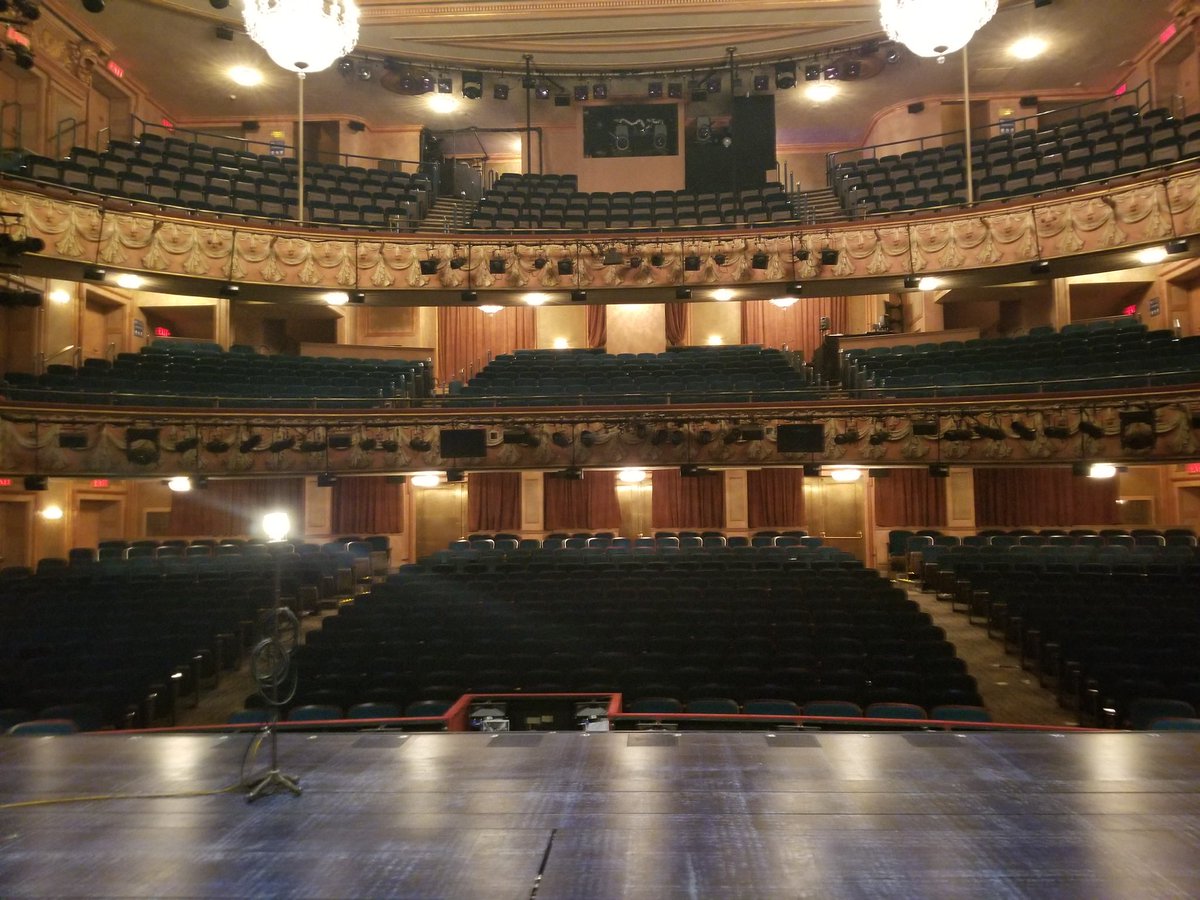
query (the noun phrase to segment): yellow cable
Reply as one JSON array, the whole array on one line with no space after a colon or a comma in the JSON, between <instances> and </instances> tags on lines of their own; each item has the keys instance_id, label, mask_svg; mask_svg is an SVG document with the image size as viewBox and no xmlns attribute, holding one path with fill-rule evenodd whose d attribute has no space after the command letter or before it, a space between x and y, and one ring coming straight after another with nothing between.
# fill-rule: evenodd
<instances>
[{"instance_id":1,"label":"yellow cable","mask_svg":"<svg viewBox=\"0 0 1200 900\"><path fill-rule=\"evenodd\" d=\"M214 796L246 789L248 785L244 777L247 762L254 763L266 733L259 731L247 747L242 763L242 779L223 788L203 791L155 794L104 794L20 801L0 804L0 810L5 810L64 804L94 802L117 800L145 800L190 798Z\"/></svg>"}]
</instances>

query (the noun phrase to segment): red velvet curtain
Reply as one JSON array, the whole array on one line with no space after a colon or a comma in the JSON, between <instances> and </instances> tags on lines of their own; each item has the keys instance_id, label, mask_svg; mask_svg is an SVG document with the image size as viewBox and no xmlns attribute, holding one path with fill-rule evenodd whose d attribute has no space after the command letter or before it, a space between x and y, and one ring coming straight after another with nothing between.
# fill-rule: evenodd
<instances>
[{"instance_id":1,"label":"red velvet curtain","mask_svg":"<svg viewBox=\"0 0 1200 900\"><path fill-rule=\"evenodd\" d=\"M759 344L780 349L786 343L791 351L803 352L805 358L811 360L813 352L821 343L820 319L823 315L829 318L831 333L843 333L847 326L847 302L845 297L803 298L790 307L781 309L767 301L742 301L742 341L747 344Z\"/></svg>"},{"instance_id":2,"label":"red velvet curtain","mask_svg":"<svg viewBox=\"0 0 1200 900\"><path fill-rule=\"evenodd\" d=\"M1118 487L1116 479L1093 479L1074 475L1069 469L1053 467L1033 468L1001 468L975 469L974 485L976 524L980 527L1061 526L1092 526L1117 524L1117 507Z\"/></svg>"},{"instance_id":3,"label":"red velvet curtain","mask_svg":"<svg viewBox=\"0 0 1200 900\"><path fill-rule=\"evenodd\" d=\"M468 529L473 532L504 531L516 531L520 529L521 515L521 475L516 472L481 472L469 474L467 482L468 508Z\"/></svg>"},{"instance_id":4,"label":"red velvet curtain","mask_svg":"<svg viewBox=\"0 0 1200 900\"><path fill-rule=\"evenodd\" d=\"M237 480L211 480L205 489L197 489L184 493L172 493L168 530L173 535L225 537L242 536L263 536L261 521L264 514L275 511L286 511L291 519L293 536L300 537L304 521L304 479L299 477L286 478L252 478Z\"/></svg>"},{"instance_id":5,"label":"red velvet curtain","mask_svg":"<svg viewBox=\"0 0 1200 900\"><path fill-rule=\"evenodd\" d=\"M544 476L544 526L546 530L591 530L620 528L621 519L616 490L616 473L609 471L590 471L585 471L583 480L578 480Z\"/></svg>"},{"instance_id":6,"label":"red velvet curtain","mask_svg":"<svg viewBox=\"0 0 1200 900\"><path fill-rule=\"evenodd\" d=\"M691 308L690 304L682 302L666 303L665 310L665 334L667 346L680 346L686 343L689 329Z\"/></svg>"},{"instance_id":7,"label":"red velvet curtain","mask_svg":"<svg viewBox=\"0 0 1200 900\"><path fill-rule=\"evenodd\" d=\"M508 307L490 316L471 306L440 306L438 310L438 352L436 361L437 379L442 382L456 379L465 381L487 363L488 357L534 347L536 342L535 310L530 307Z\"/></svg>"},{"instance_id":8,"label":"red velvet curtain","mask_svg":"<svg viewBox=\"0 0 1200 900\"><path fill-rule=\"evenodd\" d=\"M710 475L684 478L676 468L652 471L652 526L656 528L695 528L722 529L725 521L724 478L719 475Z\"/></svg>"},{"instance_id":9,"label":"red velvet curtain","mask_svg":"<svg viewBox=\"0 0 1200 900\"><path fill-rule=\"evenodd\" d=\"M401 484L391 483L386 476L340 477L334 484L332 490L332 531L342 534L394 534L403 531L403 489Z\"/></svg>"},{"instance_id":10,"label":"red velvet curtain","mask_svg":"<svg viewBox=\"0 0 1200 900\"><path fill-rule=\"evenodd\" d=\"M881 527L915 526L924 528L940 527L946 525L946 479L931 476L926 468L899 468L890 470L891 474L887 477L873 479L876 524Z\"/></svg>"},{"instance_id":11,"label":"red velvet curtain","mask_svg":"<svg viewBox=\"0 0 1200 900\"><path fill-rule=\"evenodd\" d=\"M751 528L771 528L803 525L804 516L803 470L791 468L748 470L747 475L747 493L748 523Z\"/></svg>"},{"instance_id":12,"label":"red velvet curtain","mask_svg":"<svg viewBox=\"0 0 1200 900\"><path fill-rule=\"evenodd\" d=\"M602 304L592 304L587 307L587 344L589 348L602 348L606 346L607 340L607 325L606 306Z\"/></svg>"}]
</instances>

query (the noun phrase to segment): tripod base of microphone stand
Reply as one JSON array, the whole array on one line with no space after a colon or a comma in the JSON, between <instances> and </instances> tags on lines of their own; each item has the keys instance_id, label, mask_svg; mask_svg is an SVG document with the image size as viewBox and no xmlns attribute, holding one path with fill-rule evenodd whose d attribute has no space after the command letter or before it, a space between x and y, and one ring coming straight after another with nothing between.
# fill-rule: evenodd
<instances>
[{"instance_id":1,"label":"tripod base of microphone stand","mask_svg":"<svg viewBox=\"0 0 1200 900\"><path fill-rule=\"evenodd\" d=\"M247 802L252 802L262 796L287 791L295 795L300 795L302 790L298 782L290 776L284 774L277 769L271 769L264 777L250 787L247 796Z\"/></svg>"}]
</instances>

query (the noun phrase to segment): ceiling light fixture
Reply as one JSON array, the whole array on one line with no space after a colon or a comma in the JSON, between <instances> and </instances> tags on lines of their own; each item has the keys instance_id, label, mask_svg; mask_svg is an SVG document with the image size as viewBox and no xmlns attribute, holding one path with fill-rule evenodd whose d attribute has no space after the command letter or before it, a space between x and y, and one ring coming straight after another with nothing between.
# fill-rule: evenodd
<instances>
[{"instance_id":1,"label":"ceiling light fixture","mask_svg":"<svg viewBox=\"0 0 1200 900\"><path fill-rule=\"evenodd\" d=\"M926 57L941 57L958 50L965 46L979 29L992 19L998 9L998 0L880 0L880 19L888 37L905 45L915 54Z\"/></svg>"},{"instance_id":2,"label":"ceiling light fixture","mask_svg":"<svg viewBox=\"0 0 1200 900\"><path fill-rule=\"evenodd\" d=\"M259 85L265 80L262 72L254 67L238 65L230 68L227 73L229 78L237 85L245 87L251 87Z\"/></svg>"},{"instance_id":3,"label":"ceiling light fixture","mask_svg":"<svg viewBox=\"0 0 1200 900\"><path fill-rule=\"evenodd\" d=\"M712 298L719 302L725 302L731 300L734 296L733 290L728 288L718 288L712 292Z\"/></svg>"},{"instance_id":4,"label":"ceiling light fixture","mask_svg":"<svg viewBox=\"0 0 1200 900\"><path fill-rule=\"evenodd\" d=\"M522 296L523 302L530 306L537 307L546 303L550 298L548 294L540 292L529 292Z\"/></svg>"},{"instance_id":5,"label":"ceiling light fixture","mask_svg":"<svg viewBox=\"0 0 1200 900\"><path fill-rule=\"evenodd\" d=\"M832 480L839 483L852 483L860 480L862 472L859 468L853 467L847 467L843 468L833 468L829 473Z\"/></svg>"},{"instance_id":6,"label":"ceiling light fixture","mask_svg":"<svg viewBox=\"0 0 1200 900\"><path fill-rule=\"evenodd\" d=\"M624 484L639 484L646 480L646 472L638 468L626 468L619 471L617 475L617 480Z\"/></svg>"},{"instance_id":7,"label":"ceiling light fixture","mask_svg":"<svg viewBox=\"0 0 1200 900\"><path fill-rule=\"evenodd\" d=\"M832 99L838 93L838 86L829 81L815 81L809 83L805 89L805 96L810 100L817 103L823 103Z\"/></svg>"},{"instance_id":8,"label":"ceiling light fixture","mask_svg":"<svg viewBox=\"0 0 1200 900\"><path fill-rule=\"evenodd\" d=\"M349 293L342 291L332 291L321 295L324 302L331 306L340 306L349 303Z\"/></svg>"},{"instance_id":9,"label":"ceiling light fixture","mask_svg":"<svg viewBox=\"0 0 1200 900\"><path fill-rule=\"evenodd\" d=\"M499 305L491 304L484 304L479 307L480 311L488 315L494 315L499 312L502 311L503 307Z\"/></svg>"},{"instance_id":10,"label":"ceiling light fixture","mask_svg":"<svg viewBox=\"0 0 1200 900\"><path fill-rule=\"evenodd\" d=\"M1044 53L1048 46L1046 40L1033 36L1026 36L1013 43L1009 49L1011 55L1021 60L1030 60L1036 58Z\"/></svg>"},{"instance_id":11,"label":"ceiling light fixture","mask_svg":"<svg viewBox=\"0 0 1200 900\"><path fill-rule=\"evenodd\" d=\"M125 289L135 290L141 287L143 283L143 279L139 276L133 273L120 273L115 278L115 282L117 286Z\"/></svg>"},{"instance_id":12,"label":"ceiling light fixture","mask_svg":"<svg viewBox=\"0 0 1200 900\"><path fill-rule=\"evenodd\" d=\"M441 482L441 478L437 472L422 472L414 474L410 479L410 482L413 486L423 488L437 488Z\"/></svg>"},{"instance_id":13,"label":"ceiling light fixture","mask_svg":"<svg viewBox=\"0 0 1200 900\"><path fill-rule=\"evenodd\" d=\"M769 302L778 308L783 309L789 308L798 302L798 298L793 296L782 296L769 299Z\"/></svg>"},{"instance_id":14,"label":"ceiling light fixture","mask_svg":"<svg viewBox=\"0 0 1200 900\"><path fill-rule=\"evenodd\" d=\"M1155 246L1143 249L1137 252L1136 257L1137 261L1143 265L1154 265L1162 262L1168 257L1168 252L1166 248L1162 246Z\"/></svg>"}]
</instances>

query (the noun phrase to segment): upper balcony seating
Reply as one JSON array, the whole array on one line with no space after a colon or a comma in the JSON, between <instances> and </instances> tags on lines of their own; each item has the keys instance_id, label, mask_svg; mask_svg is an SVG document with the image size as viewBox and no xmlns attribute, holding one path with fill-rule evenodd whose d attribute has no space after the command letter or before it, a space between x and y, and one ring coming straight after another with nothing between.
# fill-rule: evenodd
<instances>
[{"instance_id":1,"label":"upper balcony seating","mask_svg":"<svg viewBox=\"0 0 1200 900\"><path fill-rule=\"evenodd\" d=\"M1028 129L1009 135L997 135L972 147L972 174L977 202L1060 189L1080 183L1130 174L1200 156L1200 113L1177 121L1165 108L1139 113L1134 106L1125 106L1038 130ZM950 145L837 163L831 174L831 184L847 214L853 217L966 203L965 151L962 142Z\"/></svg>"},{"instance_id":2,"label":"upper balcony seating","mask_svg":"<svg viewBox=\"0 0 1200 900\"><path fill-rule=\"evenodd\" d=\"M68 365L50 365L42 376L11 372L4 374L4 391L10 399L129 406L219 406L225 408L367 408L402 405L428 397L432 390L432 371L425 361L262 355L250 348L237 346L227 352L215 343L159 339L138 353L120 353L114 361L88 358L78 370Z\"/></svg>"},{"instance_id":3,"label":"upper balcony seating","mask_svg":"<svg viewBox=\"0 0 1200 900\"><path fill-rule=\"evenodd\" d=\"M702 225L724 225L786 222L796 218L792 204L781 184L775 183L734 193L700 193L691 191L579 192L575 175L516 175L507 173L501 176L481 200L472 218L471 227L480 230L539 229L578 231L595 231L611 229L671 228Z\"/></svg>"},{"instance_id":4,"label":"upper balcony seating","mask_svg":"<svg viewBox=\"0 0 1200 900\"><path fill-rule=\"evenodd\" d=\"M819 397L810 367L796 368L782 351L754 346L680 348L659 354L609 354L596 350L519 350L515 354L498 356L465 385L455 381L450 384L450 404L454 406L620 404L782 401Z\"/></svg>"},{"instance_id":5,"label":"upper balcony seating","mask_svg":"<svg viewBox=\"0 0 1200 900\"><path fill-rule=\"evenodd\" d=\"M1023 337L979 339L931 344L898 343L889 347L846 351L843 364L843 386L865 396L905 397L1068 392L1200 383L1200 337L1176 338L1170 330L1149 331L1133 317L1070 324L1057 333L1049 326L1039 326Z\"/></svg>"},{"instance_id":6,"label":"upper balcony seating","mask_svg":"<svg viewBox=\"0 0 1200 900\"><path fill-rule=\"evenodd\" d=\"M135 143L113 141L104 153L74 146L68 159L61 161L35 156L27 158L21 171L29 178L131 200L217 213L283 219L295 219L298 208L297 160L238 151L146 133ZM425 176L378 168L309 162L305 166L305 194L306 220L318 224L398 229L414 226L433 203L431 183Z\"/></svg>"}]
</instances>

